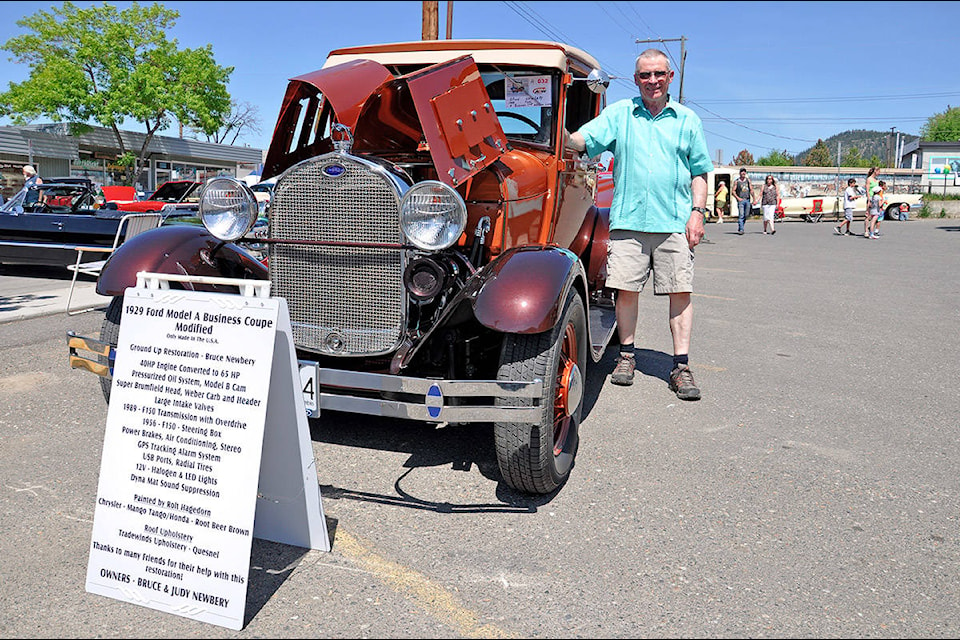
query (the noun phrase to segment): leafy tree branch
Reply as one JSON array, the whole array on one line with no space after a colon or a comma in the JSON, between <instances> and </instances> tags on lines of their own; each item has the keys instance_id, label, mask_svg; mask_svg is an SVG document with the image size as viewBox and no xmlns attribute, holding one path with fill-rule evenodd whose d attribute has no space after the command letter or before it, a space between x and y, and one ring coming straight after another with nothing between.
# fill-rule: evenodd
<instances>
[{"instance_id":1,"label":"leafy tree branch","mask_svg":"<svg viewBox=\"0 0 960 640\"><path fill-rule=\"evenodd\" d=\"M180 13L155 3L146 7L136 3L121 11L110 4L80 8L67 1L60 7L39 11L16 22L28 32L7 41L2 48L12 53L14 61L30 66L29 78L21 83L10 83L7 91L0 94L0 112L22 125L42 116L56 122L68 122L74 132L84 125L96 124L112 130L121 156L134 155L129 181L134 181L148 162L148 147L157 132L167 128L174 119L210 136L221 127L232 106L226 87L234 68L217 65L211 47L180 49L176 39L169 39L166 32L173 28ZM120 131L127 119L137 121L147 132L140 149L128 149Z\"/></svg>"}]
</instances>

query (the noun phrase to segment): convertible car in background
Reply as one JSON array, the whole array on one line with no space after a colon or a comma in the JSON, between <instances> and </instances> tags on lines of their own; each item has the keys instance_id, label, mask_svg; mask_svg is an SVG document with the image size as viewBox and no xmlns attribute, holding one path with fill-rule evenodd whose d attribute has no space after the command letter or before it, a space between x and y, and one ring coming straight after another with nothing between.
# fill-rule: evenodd
<instances>
[{"instance_id":1,"label":"convertible car in background","mask_svg":"<svg viewBox=\"0 0 960 640\"><path fill-rule=\"evenodd\" d=\"M75 246L111 247L124 212L114 208L95 208L98 193L90 182L47 182L28 189L23 189L0 207L0 263L63 266L76 261Z\"/></svg>"},{"instance_id":2,"label":"convertible car in background","mask_svg":"<svg viewBox=\"0 0 960 640\"><path fill-rule=\"evenodd\" d=\"M106 201L102 204L103 195L98 187L89 180L75 179L69 182L54 182L50 179L45 183L20 191L0 206L0 264L63 266L74 263L77 258L76 247L112 248L122 218L132 212L120 208L117 202ZM171 207L161 213L164 223L171 223L192 215L191 211Z\"/></svg>"},{"instance_id":3,"label":"convertible car in background","mask_svg":"<svg viewBox=\"0 0 960 640\"><path fill-rule=\"evenodd\" d=\"M810 222L818 222L823 218L830 221L839 220L843 215L842 198L830 195L818 195L814 196L782 198L780 202L784 215L788 217L797 218ZM923 206L922 194L888 192L884 198L883 216L887 220L906 220L912 211L915 216ZM855 216L859 218L865 216L868 200L862 187L860 187L861 196L856 199L853 211ZM755 206L755 213L759 216L759 211Z\"/></svg>"},{"instance_id":4,"label":"convertible car in background","mask_svg":"<svg viewBox=\"0 0 960 640\"><path fill-rule=\"evenodd\" d=\"M176 213L196 213L198 209L201 183L188 180L167 181L159 186L149 199L143 200L114 200L121 211L146 213L151 212Z\"/></svg>"}]
</instances>

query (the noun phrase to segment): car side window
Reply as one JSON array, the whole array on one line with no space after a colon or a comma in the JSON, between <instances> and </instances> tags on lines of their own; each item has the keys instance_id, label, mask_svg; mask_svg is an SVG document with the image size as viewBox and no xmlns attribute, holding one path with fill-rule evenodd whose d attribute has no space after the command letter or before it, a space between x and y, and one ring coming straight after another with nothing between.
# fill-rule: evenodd
<instances>
[{"instance_id":1,"label":"car side window","mask_svg":"<svg viewBox=\"0 0 960 640\"><path fill-rule=\"evenodd\" d=\"M567 131L572 132L577 131L598 113L597 103L600 99L600 95L590 90L586 82L580 81L574 81L569 86L567 92L566 111L564 125Z\"/></svg>"}]
</instances>

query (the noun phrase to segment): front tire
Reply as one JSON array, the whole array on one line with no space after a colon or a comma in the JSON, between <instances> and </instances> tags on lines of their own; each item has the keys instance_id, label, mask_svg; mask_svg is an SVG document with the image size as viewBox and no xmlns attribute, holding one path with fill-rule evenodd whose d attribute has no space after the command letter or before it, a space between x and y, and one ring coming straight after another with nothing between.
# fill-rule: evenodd
<instances>
[{"instance_id":1,"label":"front tire","mask_svg":"<svg viewBox=\"0 0 960 640\"><path fill-rule=\"evenodd\" d=\"M122 296L113 297L107 309L101 329L100 338L101 342L115 346L118 344L119 329L121 320L124 297ZM113 379L111 374L111 377L100 377L100 383L103 395L108 405L110 400L110 395ZM101 364L112 366L112 364L106 356L99 356L98 358Z\"/></svg>"},{"instance_id":2,"label":"front tire","mask_svg":"<svg viewBox=\"0 0 960 640\"><path fill-rule=\"evenodd\" d=\"M498 422L493 426L498 464L504 480L510 487L526 493L543 494L552 492L566 481L572 468L578 445L584 383L583 377L586 360L586 317L582 300L574 289L567 294L561 321L551 330L538 334L510 334L505 337L501 352L497 380L531 381L539 378L544 382L540 399L541 415L538 424ZM532 399L497 398L498 406L532 406Z\"/></svg>"},{"instance_id":3,"label":"front tire","mask_svg":"<svg viewBox=\"0 0 960 640\"><path fill-rule=\"evenodd\" d=\"M902 209L900 205L891 205L885 210L884 219L887 220L892 220L899 221L900 219Z\"/></svg>"}]
</instances>

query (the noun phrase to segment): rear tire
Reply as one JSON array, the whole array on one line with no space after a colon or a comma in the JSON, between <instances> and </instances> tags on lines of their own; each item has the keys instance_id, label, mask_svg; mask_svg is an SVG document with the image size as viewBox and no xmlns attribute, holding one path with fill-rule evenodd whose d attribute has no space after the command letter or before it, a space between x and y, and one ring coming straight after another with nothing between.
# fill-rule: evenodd
<instances>
[{"instance_id":1,"label":"rear tire","mask_svg":"<svg viewBox=\"0 0 960 640\"><path fill-rule=\"evenodd\" d=\"M574 289L567 294L561 321L551 330L538 334L510 334L505 337L501 352L497 380L544 380L540 400L541 416L538 424L498 422L494 426L497 459L504 481L512 488L526 493L543 494L552 492L566 481L572 468L578 445L584 383L583 377L587 354L586 317L583 302ZM532 399L497 398L497 406L532 406Z\"/></svg>"},{"instance_id":2,"label":"rear tire","mask_svg":"<svg viewBox=\"0 0 960 640\"><path fill-rule=\"evenodd\" d=\"M119 330L121 320L123 303L124 300L122 296L116 296L111 301L107 309L101 329L100 338L101 342L112 345L115 348L118 342ZM111 377L100 377L100 382L103 395L108 405L109 403L113 379L111 370ZM106 356L98 356L99 362L112 368L113 365Z\"/></svg>"}]
</instances>

